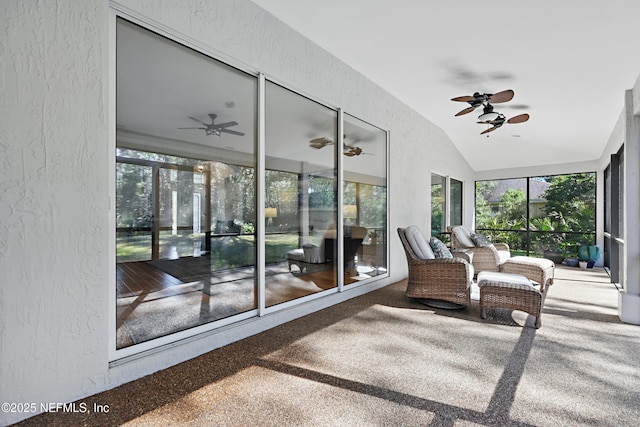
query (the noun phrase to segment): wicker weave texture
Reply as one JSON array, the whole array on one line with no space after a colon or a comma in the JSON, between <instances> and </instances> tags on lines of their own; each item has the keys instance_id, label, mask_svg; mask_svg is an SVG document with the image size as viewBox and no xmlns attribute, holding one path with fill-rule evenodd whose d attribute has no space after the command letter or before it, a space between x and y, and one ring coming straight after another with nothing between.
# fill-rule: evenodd
<instances>
[{"instance_id":1,"label":"wicker weave texture","mask_svg":"<svg viewBox=\"0 0 640 427\"><path fill-rule=\"evenodd\" d=\"M518 310L528 313L535 317L535 328L541 327L541 317L542 293L535 288L530 286L513 284L501 282L485 282L480 288L480 306L482 318L486 318L486 310L493 308L500 308Z\"/></svg>"},{"instance_id":2,"label":"wicker weave texture","mask_svg":"<svg viewBox=\"0 0 640 427\"><path fill-rule=\"evenodd\" d=\"M497 250L502 250L509 251L509 246L505 243L498 243L485 247L467 247L462 245L455 235L455 233L451 234L453 249L467 249L473 251L473 257L472 261L476 274L482 271L492 271L496 272L500 271L500 257Z\"/></svg>"},{"instance_id":3,"label":"wicker weave texture","mask_svg":"<svg viewBox=\"0 0 640 427\"><path fill-rule=\"evenodd\" d=\"M405 236L404 228L398 228L398 233L404 248L408 265L408 282L405 296L412 298L422 298L446 301L466 306L470 306L470 288L472 281L470 264L462 258L425 259L418 259Z\"/></svg>"}]
</instances>

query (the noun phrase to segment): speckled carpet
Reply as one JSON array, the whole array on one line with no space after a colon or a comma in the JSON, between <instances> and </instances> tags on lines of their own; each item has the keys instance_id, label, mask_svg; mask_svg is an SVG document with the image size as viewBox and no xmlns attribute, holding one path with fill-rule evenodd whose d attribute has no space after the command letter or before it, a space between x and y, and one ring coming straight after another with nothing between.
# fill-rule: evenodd
<instances>
[{"instance_id":1,"label":"speckled carpet","mask_svg":"<svg viewBox=\"0 0 640 427\"><path fill-rule=\"evenodd\" d=\"M621 323L617 316L617 292L603 271L561 267L556 270L556 283L548 289L539 330L532 327L532 318L522 313L494 309L486 320L481 319L477 302L463 310L452 311L430 308L405 298L403 281L302 318L141 379L80 401L90 406L96 403L109 406L109 414L44 414L22 422L24 426L126 425L131 426L478 426L633 426L640 425L640 327Z\"/></svg>"}]
</instances>

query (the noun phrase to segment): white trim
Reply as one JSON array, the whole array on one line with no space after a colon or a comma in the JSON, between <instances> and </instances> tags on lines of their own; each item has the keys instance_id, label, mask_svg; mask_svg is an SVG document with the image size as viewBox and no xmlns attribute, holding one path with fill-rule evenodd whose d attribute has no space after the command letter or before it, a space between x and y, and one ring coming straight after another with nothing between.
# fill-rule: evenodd
<instances>
[{"instance_id":1,"label":"white trim","mask_svg":"<svg viewBox=\"0 0 640 427\"><path fill-rule=\"evenodd\" d=\"M627 323L638 325L640 325L640 295L629 294L623 290L619 290L618 307L618 314L621 321Z\"/></svg>"},{"instance_id":2,"label":"white trim","mask_svg":"<svg viewBox=\"0 0 640 427\"><path fill-rule=\"evenodd\" d=\"M266 259L264 250L257 250L265 246L265 233L266 229L265 220L265 192L256 190L265 188L266 160L266 126L265 122L266 116L266 83L264 74L259 74L258 78L257 117L258 122L256 160L256 166L257 178L255 195L256 205L256 229L257 233L256 244L256 263L258 302L258 316L263 316L266 312L265 308L266 300L265 292L266 288L265 267Z\"/></svg>"},{"instance_id":3,"label":"white trim","mask_svg":"<svg viewBox=\"0 0 640 427\"><path fill-rule=\"evenodd\" d=\"M337 144L334 144L334 154L337 170L337 209L336 213L337 219L337 231L336 235L337 251L335 263L337 267L338 292L343 292L344 288L344 262L342 261L344 256L344 220L342 215L344 200L344 158L343 154L344 134L344 112L340 107L337 111Z\"/></svg>"},{"instance_id":4,"label":"white trim","mask_svg":"<svg viewBox=\"0 0 640 427\"><path fill-rule=\"evenodd\" d=\"M108 361L117 359L117 338L116 325L117 321L116 304L116 236L114 226L116 222L116 187L115 183L116 177L116 43L116 12L112 9L109 16L108 29L109 33L107 42L108 50L107 106L108 164L108 222L107 229L113 231L108 233L107 278L108 288L107 292L108 346Z\"/></svg>"}]
</instances>

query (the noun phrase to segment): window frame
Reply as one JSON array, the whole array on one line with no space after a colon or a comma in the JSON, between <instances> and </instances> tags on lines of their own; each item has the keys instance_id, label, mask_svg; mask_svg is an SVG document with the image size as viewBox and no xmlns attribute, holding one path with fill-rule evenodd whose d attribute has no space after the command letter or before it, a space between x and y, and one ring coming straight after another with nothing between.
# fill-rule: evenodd
<instances>
[{"instance_id":1,"label":"window frame","mask_svg":"<svg viewBox=\"0 0 640 427\"><path fill-rule=\"evenodd\" d=\"M318 293L269 308L264 306L265 282L264 260L265 234L265 226L256 226L256 259L257 289L259 302L257 309L166 335L126 347L117 350L116 335L116 223L115 219L116 187L116 80L117 71L116 52L117 20L123 19L176 43L256 78L257 82L256 129L256 147L254 153L254 163L256 170L256 189L255 198L257 218L264 218L265 178L265 88L267 80L265 74L210 47L115 3L110 3L109 26L110 30L109 47L108 136L108 148L111 155L109 159L109 225L114 232L109 233L108 250L108 296L109 364L113 366L175 344L179 341L186 342L198 338L203 334L211 334L222 328L247 321L260 321L261 317L271 312L284 310L292 306L301 305L310 300L321 298L329 293L344 292L340 273L338 288ZM338 112L338 146L342 146L342 132L344 120L342 109L320 100L269 76L268 81L272 82L292 91L299 96L305 97ZM373 124L385 134L386 189L387 193L386 204L387 219L386 224L386 233L388 236L390 203L388 194L390 174L390 131ZM343 208L342 201L344 180L342 156L338 156L337 164L338 174L337 180L338 198L337 212L338 232L342 234L342 225ZM386 258L387 272L361 282L361 285L389 277L389 242L386 241ZM342 239L338 239L339 243L338 256L342 259L343 254ZM359 116L351 115L360 120Z\"/></svg>"}]
</instances>

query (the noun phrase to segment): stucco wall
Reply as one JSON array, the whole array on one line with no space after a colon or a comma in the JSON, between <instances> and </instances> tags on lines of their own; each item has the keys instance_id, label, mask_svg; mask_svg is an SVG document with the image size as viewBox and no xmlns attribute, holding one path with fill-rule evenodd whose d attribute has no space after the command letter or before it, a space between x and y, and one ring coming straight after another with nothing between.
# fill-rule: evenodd
<instances>
[{"instance_id":1,"label":"stucco wall","mask_svg":"<svg viewBox=\"0 0 640 427\"><path fill-rule=\"evenodd\" d=\"M107 106L105 102L106 78L107 4L103 2L49 1L0 1L0 57L2 61L0 73L0 151L0 402L24 402L57 401L91 391L107 378L107 282L106 242L108 234L107 211L109 206L107 156ZM0 424L29 414L0 413Z\"/></svg>"},{"instance_id":2,"label":"stucco wall","mask_svg":"<svg viewBox=\"0 0 640 427\"><path fill-rule=\"evenodd\" d=\"M0 90L0 175L0 402L67 402L107 389L187 359L240 335L230 330L215 338L194 342L109 368L109 334L114 331L108 315L114 265L109 243L113 232L110 211L113 207L113 173L109 167L113 154L109 150L109 119L113 106L109 100L110 76L111 11L107 0L65 1L8 0L0 2ZM473 172L444 133L427 120L248 1L229 0L213 1L182 0L169 2L125 0L122 5L271 76L292 87L345 109L350 113L391 131L390 222L392 248L389 283L406 275L406 262L395 232L396 227L417 224L427 233L430 222L429 186L431 169L465 181L465 222L471 222L473 201ZM24 413L0 413L0 425L30 416Z\"/></svg>"}]
</instances>

